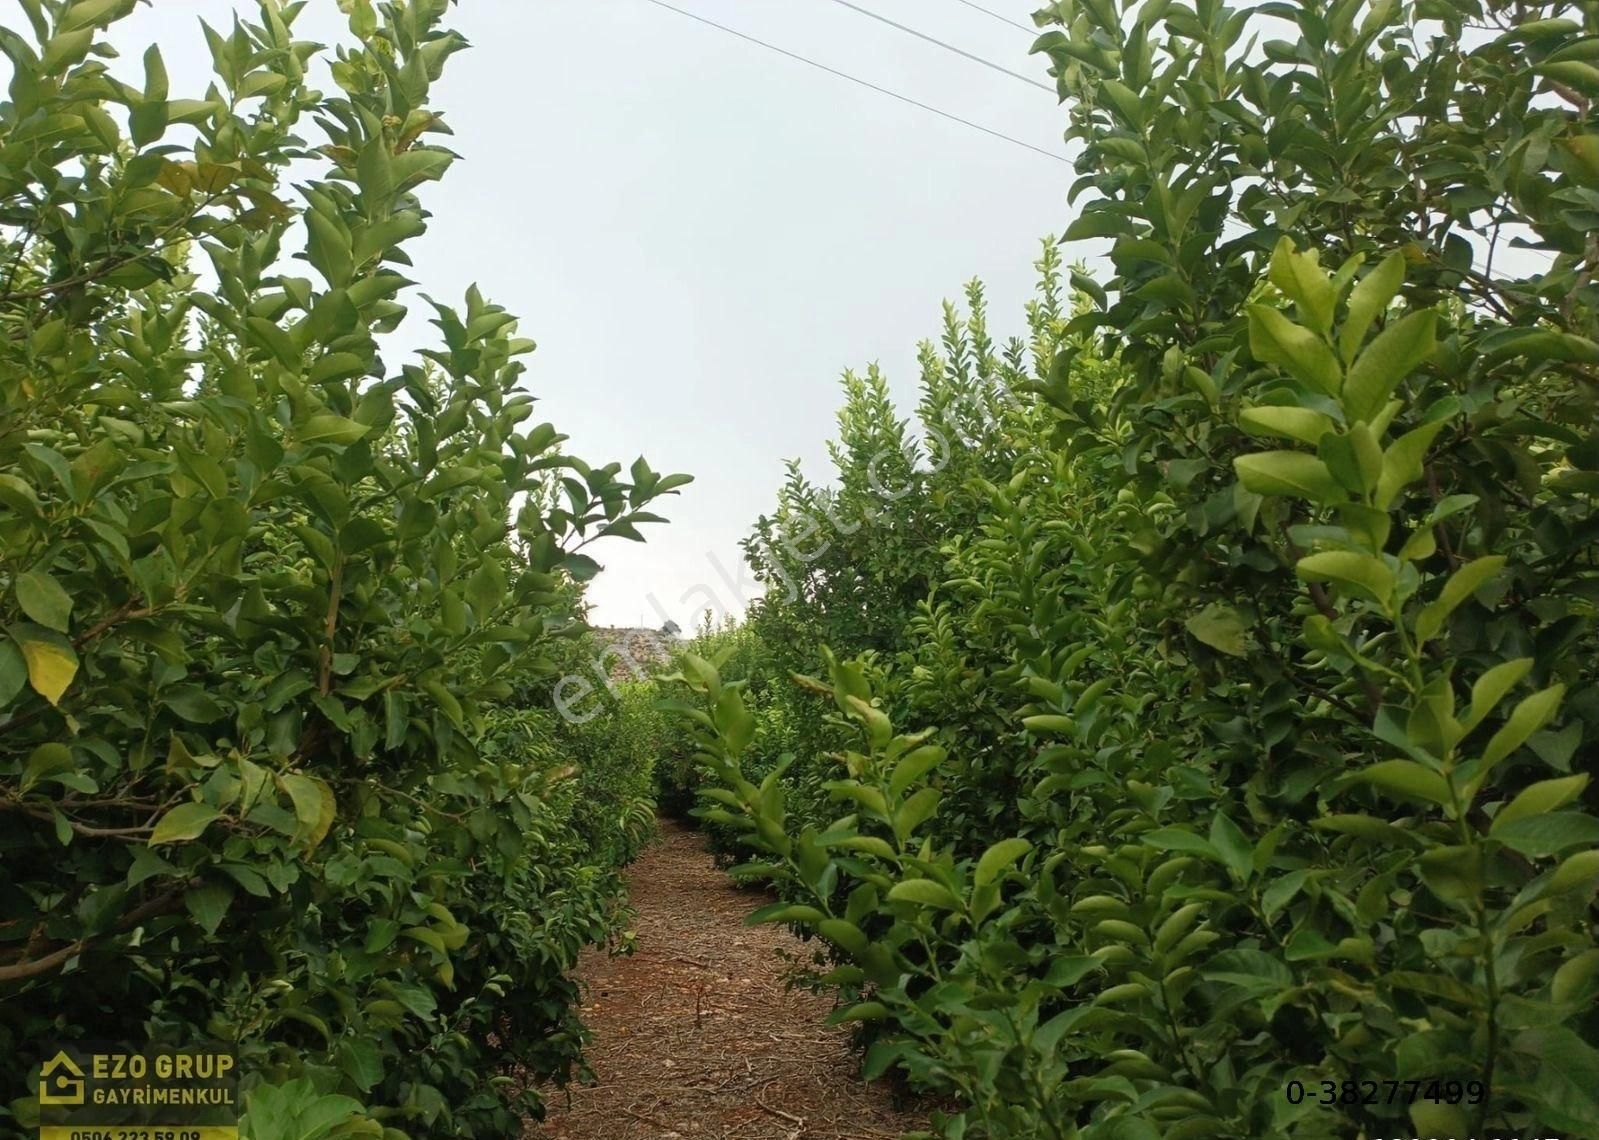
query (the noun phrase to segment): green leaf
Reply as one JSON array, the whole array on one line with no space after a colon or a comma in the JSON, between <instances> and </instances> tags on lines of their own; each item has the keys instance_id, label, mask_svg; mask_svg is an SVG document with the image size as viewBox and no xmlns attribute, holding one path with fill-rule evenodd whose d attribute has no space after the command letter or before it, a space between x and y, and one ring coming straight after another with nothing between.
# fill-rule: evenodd
<instances>
[{"instance_id":1,"label":"green leaf","mask_svg":"<svg viewBox=\"0 0 1599 1140\"><path fill-rule=\"evenodd\" d=\"M1462 721L1462 731L1468 733L1482 723L1508 692L1526 676L1533 664L1532 658L1519 658L1504 662L1486 671L1473 685L1470 708Z\"/></svg>"},{"instance_id":2,"label":"green leaf","mask_svg":"<svg viewBox=\"0 0 1599 1140\"><path fill-rule=\"evenodd\" d=\"M1589 989L1589 983L1599 972L1599 949L1590 949L1579 954L1564 963L1556 970L1551 982L1550 997L1559 1004L1577 999Z\"/></svg>"},{"instance_id":3,"label":"green leaf","mask_svg":"<svg viewBox=\"0 0 1599 1140\"><path fill-rule=\"evenodd\" d=\"M579 553L572 553L563 557L559 564L561 568L567 571L575 581L586 582L590 580L600 571L601 567L599 563L587 555Z\"/></svg>"},{"instance_id":4,"label":"green leaf","mask_svg":"<svg viewBox=\"0 0 1599 1140\"><path fill-rule=\"evenodd\" d=\"M1522 818L1555 811L1577 797L1589 782L1589 776L1583 774L1537 782L1526 788L1494 815L1490 833L1497 836L1503 828Z\"/></svg>"},{"instance_id":5,"label":"green leaf","mask_svg":"<svg viewBox=\"0 0 1599 1140\"><path fill-rule=\"evenodd\" d=\"M161 692L160 701L190 723L209 724L218 720L225 714L222 706L197 686L191 685L178 685Z\"/></svg>"},{"instance_id":6,"label":"green leaf","mask_svg":"<svg viewBox=\"0 0 1599 1140\"><path fill-rule=\"evenodd\" d=\"M39 745L31 753L23 771L21 790L27 791L42 779L58 773L76 771L76 764L69 748L64 744L52 742Z\"/></svg>"},{"instance_id":7,"label":"green leaf","mask_svg":"<svg viewBox=\"0 0 1599 1140\"><path fill-rule=\"evenodd\" d=\"M1043 980L1047 985L1063 988L1073 985L1091 972L1103 967L1103 962L1098 958L1088 955L1058 956L1053 958Z\"/></svg>"},{"instance_id":8,"label":"green leaf","mask_svg":"<svg viewBox=\"0 0 1599 1140\"><path fill-rule=\"evenodd\" d=\"M1227 861L1212 843L1188 830L1174 827L1166 827L1152 830L1140 836L1140 841L1163 850L1175 850L1198 854L1224 865Z\"/></svg>"},{"instance_id":9,"label":"green leaf","mask_svg":"<svg viewBox=\"0 0 1599 1140\"><path fill-rule=\"evenodd\" d=\"M1232 607L1220 602L1213 602L1199 613L1188 618L1185 624L1186 629L1201 642L1221 652L1237 657L1247 657L1246 627L1242 616Z\"/></svg>"},{"instance_id":10,"label":"green leaf","mask_svg":"<svg viewBox=\"0 0 1599 1140\"><path fill-rule=\"evenodd\" d=\"M1448 782L1444 776L1414 761L1397 759L1372 765L1355 773L1352 778L1369 784L1391 793L1444 806L1451 802Z\"/></svg>"},{"instance_id":11,"label":"green leaf","mask_svg":"<svg viewBox=\"0 0 1599 1140\"><path fill-rule=\"evenodd\" d=\"M453 588L445 587L439 593L440 613L440 626L449 636L459 636L465 634L469 626L468 612L465 605Z\"/></svg>"},{"instance_id":12,"label":"green leaf","mask_svg":"<svg viewBox=\"0 0 1599 1140\"><path fill-rule=\"evenodd\" d=\"M1518 1085L1518 1092L1542 1127L1558 1135L1599 1135L1599 1053L1569 1028L1557 1025L1532 1029L1519 1033L1514 1040L1515 1052L1534 1059L1533 1078Z\"/></svg>"},{"instance_id":13,"label":"green leaf","mask_svg":"<svg viewBox=\"0 0 1599 1140\"><path fill-rule=\"evenodd\" d=\"M730 753L736 755L742 753L752 741L755 733L755 719L745 706L742 695L738 689L726 686L719 695L714 706L714 722Z\"/></svg>"},{"instance_id":14,"label":"green leaf","mask_svg":"<svg viewBox=\"0 0 1599 1140\"><path fill-rule=\"evenodd\" d=\"M1549 812L1544 814L1523 816L1500 826L1496 823L1492 830L1493 838L1529 857L1547 857L1556 855L1574 846L1592 847L1599 844L1599 819L1577 812Z\"/></svg>"},{"instance_id":15,"label":"green leaf","mask_svg":"<svg viewBox=\"0 0 1599 1140\"><path fill-rule=\"evenodd\" d=\"M128 0L78 0L68 5L58 24L58 32L73 32L103 26L129 7Z\"/></svg>"},{"instance_id":16,"label":"green leaf","mask_svg":"<svg viewBox=\"0 0 1599 1140\"><path fill-rule=\"evenodd\" d=\"M1481 845L1439 847L1428 850L1417 863L1424 883L1439 899L1464 907L1473 907L1481 897L1484 887L1483 856Z\"/></svg>"},{"instance_id":17,"label":"green leaf","mask_svg":"<svg viewBox=\"0 0 1599 1140\"><path fill-rule=\"evenodd\" d=\"M7 637L0 635L0 710L10 705L28 683L28 666L19 647Z\"/></svg>"},{"instance_id":18,"label":"green leaf","mask_svg":"<svg viewBox=\"0 0 1599 1140\"><path fill-rule=\"evenodd\" d=\"M440 933L432 928L419 925L405 928L401 931L403 935L430 948L442 956L447 958L448 950L443 937Z\"/></svg>"},{"instance_id":19,"label":"green leaf","mask_svg":"<svg viewBox=\"0 0 1599 1140\"><path fill-rule=\"evenodd\" d=\"M364 1093L369 1092L382 1082L384 1071L382 1055L376 1041L370 1038L357 1036L342 1039L337 1050L339 1066L354 1085Z\"/></svg>"},{"instance_id":20,"label":"green leaf","mask_svg":"<svg viewBox=\"0 0 1599 1140\"><path fill-rule=\"evenodd\" d=\"M947 754L941 746L927 744L920 746L902 756L895 766L889 780L890 791L897 798L930 771L943 762Z\"/></svg>"},{"instance_id":21,"label":"green leaf","mask_svg":"<svg viewBox=\"0 0 1599 1140\"><path fill-rule=\"evenodd\" d=\"M352 444L364 437L371 429L350 419L332 414L320 414L311 417L295 434L301 443L329 443L345 445Z\"/></svg>"},{"instance_id":22,"label":"green leaf","mask_svg":"<svg viewBox=\"0 0 1599 1140\"><path fill-rule=\"evenodd\" d=\"M490 559L486 559L472 574L467 583L465 591L467 600L482 620L491 617L505 600L506 584L497 564Z\"/></svg>"},{"instance_id":23,"label":"green leaf","mask_svg":"<svg viewBox=\"0 0 1599 1140\"><path fill-rule=\"evenodd\" d=\"M1085 211L1071 222L1062 236L1064 241L1076 241L1090 238L1119 236L1132 231L1133 227L1129 220L1115 211L1102 209Z\"/></svg>"},{"instance_id":24,"label":"green leaf","mask_svg":"<svg viewBox=\"0 0 1599 1140\"><path fill-rule=\"evenodd\" d=\"M1427 451L1444 422L1439 420L1424 424L1400 437L1383 452L1381 473L1372 503L1381 510L1388 509L1404 489L1421 478Z\"/></svg>"},{"instance_id":25,"label":"green leaf","mask_svg":"<svg viewBox=\"0 0 1599 1140\"><path fill-rule=\"evenodd\" d=\"M210 823L221 817L221 812L207 804L192 802L179 805L167 813L156 825L149 840L150 845L190 841L201 835Z\"/></svg>"},{"instance_id":26,"label":"green leaf","mask_svg":"<svg viewBox=\"0 0 1599 1140\"><path fill-rule=\"evenodd\" d=\"M1332 582L1386 608L1392 601L1396 583L1392 570L1381 559L1352 551L1324 551L1301 558L1296 566L1297 575L1308 582Z\"/></svg>"},{"instance_id":27,"label":"green leaf","mask_svg":"<svg viewBox=\"0 0 1599 1140\"><path fill-rule=\"evenodd\" d=\"M1399 383L1432 354L1436 348L1435 329L1437 314L1432 309L1410 314L1389 326L1362 351L1351 366L1344 382L1341 398L1349 422L1371 421L1393 395Z\"/></svg>"},{"instance_id":28,"label":"green leaf","mask_svg":"<svg viewBox=\"0 0 1599 1140\"><path fill-rule=\"evenodd\" d=\"M829 845L838 849L863 852L885 859L894 859L897 853L894 847L886 841L878 837L857 835L843 838Z\"/></svg>"},{"instance_id":29,"label":"green leaf","mask_svg":"<svg viewBox=\"0 0 1599 1140\"><path fill-rule=\"evenodd\" d=\"M1502 570L1507 559L1503 556L1495 555L1478 558L1456 570L1446 583L1437 600L1424 607L1418 615L1415 624L1415 635L1419 644L1424 644L1438 634L1451 613Z\"/></svg>"},{"instance_id":30,"label":"green leaf","mask_svg":"<svg viewBox=\"0 0 1599 1140\"><path fill-rule=\"evenodd\" d=\"M331 288L343 288L350 284L354 266L351 238L348 229L313 206L304 212L308 235L307 254L311 263L323 276Z\"/></svg>"},{"instance_id":31,"label":"green leaf","mask_svg":"<svg viewBox=\"0 0 1599 1140\"><path fill-rule=\"evenodd\" d=\"M261 317L246 317L244 323L248 338L254 345L264 349L286 369L293 371L298 370L301 363L301 355L290 336L276 324Z\"/></svg>"},{"instance_id":32,"label":"green leaf","mask_svg":"<svg viewBox=\"0 0 1599 1140\"><path fill-rule=\"evenodd\" d=\"M459 701L446 685L436 679L429 679L421 682L421 688L431 697L438 708L443 712L450 723L458 728L464 726L464 712Z\"/></svg>"},{"instance_id":33,"label":"green leaf","mask_svg":"<svg viewBox=\"0 0 1599 1140\"><path fill-rule=\"evenodd\" d=\"M1553 894L1579 889L1591 894L1599 880L1599 849L1575 853L1567 858L1556 868L1546 887L1546 893Z\"/></svg>"},{"instance_id":34,"label":"green leaf","mask_svg":"<svg viewBox=\"0 0 1599 1140\"><path fill-rule=\"evenodd\" d=\"M817 924L829 917L816 907L797 904L775 903L752 912L744 919L745 925L751 926L769 922L779 922Z\"/></svg>"},{"instance_id":35,"label":"green leaf","mask_svg":"<svg viewBox=\"0 0 1599 1140\"><path fill-rule=\"evenodd\" d=\"M1405 846L1410 841L1408 833L1393 823L1363 814L1335 814L1311 820L1311 826L1315 829L1350 835L1395 847Z\"/></svg>"},{"instance_id":36,"label":"green leaf","mask_svg":"<svg viewBox=\"0 0 1599 1140\"><path fill-rule=\"evenodd\" d=\"M1345 320L1339 330L1341 355L1346 364L1355 359L1370 327L1376 318L1386 312L1404 280L1405 264L1403 255L1397 251L1390 254L1364 276L1350 293Z\"/></svg>"},{"instance_id":37,"label":"green leaf","mask_svg":"<svg viewBox=\"0 0 1599 1140\"><path fill-rule=\"evenodd\" d=\"M1212 818L1209 837L1210 843L1222 857L1227 866L1241 882L1248 882L1253 872L1253 847L1239 827L1224 813L1219 812Z\"/></svg>"},{"instance_id":38,"label":"green leaf","mask_svg":"<svg viewBox=\"0 0 1599 1140\"><path fill-rule=\"evenodd\" d=\"M1028 840L1020 838L1008 838L992 844L979 859L973 876L973 885L980 888L991 883L1031 849L1032 845Z\"/></svg>"},{"instance_id":39,"label":"green leaf","mask_svg":"<svg viewBox=\"0 0 1599 1140\"><path fill-rule=\"evenodd\" d=\"M211 935L215 933L234 899L234 891L231 886L221 883L209 883L187 891L184 896L185 906L206 934Z\"/></svg>"},{"instance_id":40,"label":"green leaf","mask_svg":"<svg viewBox=\"0 0 1599 1140\"><path fill-rule=\"evenodd\" d=\"M18 574L14 584L18 602L25 614L39 624L62 633L67 632L73 603L70 596L50 574L39 569Z\"/></svg>"},{"instance_id":41,"label":"green leaf","mask_svg":"<svg viewBox=\"0 0 1599 1140\"><path fill-rule=\"evenodd\" d=\"M831 1014L828 1019L829 1024L851 1023L865 1021L881 1020L890 1017L889 1010L882 1002L868 1001L853 1004Z\"/></svg>"},{"instance_id":42,"label":"green leaf","mask_svg":"<svg viewBox=\"0 0 1599 1140\"><path fill-rule=\"evenodd\" d=\"M921 878L903 881L894 885L888 892L887 898L894 901L905 901L922 905L958 911L962 905L960 899L944 886L930 879Z\"/></svg>"},{"instance_id":43,"label":"green leaf","mask_svg":"<svg viewBox=\"0 0 1599 1140\"><path fill-rule=\"evenodd\" d=\"M1490 739L1482 757L1484 769L1490 769L1523 744L1532 733L1543 727L1557 712L1563 699L1565 688L1564 684L1556 684L1531 695L1519 702L1506 723Z\"/></svg>"},{"instance_id":44,"label":"green leaf","mask_svg":"<svg viewBox=\"0 0 1599 1140\"><path fill-rule=\"evenodd\" d=\"M839 946L854 956L858 956L865 952L869 943L866 936L859 927L842 919L828 918L816 923L817 932L823 937Z\"/></svg>"}]
</instances>

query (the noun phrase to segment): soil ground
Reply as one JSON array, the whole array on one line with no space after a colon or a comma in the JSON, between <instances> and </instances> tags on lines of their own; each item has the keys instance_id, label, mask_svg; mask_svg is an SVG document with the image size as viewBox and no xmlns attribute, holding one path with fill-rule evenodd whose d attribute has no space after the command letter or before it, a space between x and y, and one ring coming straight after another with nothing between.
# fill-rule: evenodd
<instances>
[{"instance_id":1,"label":"soil ground","mask_svg":"<svg viewBox=\"0 0 1599 1140\"><path fill-rule=\"evenodd\" d=\"M588 1054L596 1082L545 1092L550 1114L542 1125L530 1124L524 1140L891 1140L926 1123L924 1118L896 1107L886 1083L862 1083L847 1028L824 1025L832 1003L827 997L784 986L794 959L808 960L810 950L779 923L745 927L744 916L770 899L736 886L715 865L702 837L674 822L662 820L659 840L631 867L629 878L636 919L636 951L628 957L591 951L578 970L587 990L581 1016L594 1034Z\"/></svg>"}]
</instances>

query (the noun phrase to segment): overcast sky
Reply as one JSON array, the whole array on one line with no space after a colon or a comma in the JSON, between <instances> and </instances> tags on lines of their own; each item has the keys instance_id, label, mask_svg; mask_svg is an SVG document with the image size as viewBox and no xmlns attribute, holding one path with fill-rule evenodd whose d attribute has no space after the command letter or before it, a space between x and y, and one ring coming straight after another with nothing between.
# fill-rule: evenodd
<instances>
[{"instance_id":1,"label":"overcast sky","mask_svg":"<svg viewBox=\"0 0 1599 1140\"><path fill-rule=\"evenodd\" d=\"M785 458L800 457L813 479L829 475L824 443L834 433L840 371L878 361L908 413L915 402L915 343L939 332L940 304L974 275L987 283L996 337L1019 333L1040 238L1065 227L1070 167L751 44L644 0L466 0L449 18L474 46L453 59L432 104L445 112L463 161L423 199L435 218L411 250L422 291L457 300L472 282L522 319L521 331L538 342L527 379L543 417L572 437L571 451L594 463L645 455L657 470L691 472L698 480L659 510L672 524L650 528L647 545L613 541L594 552L606 568L590 589L597 624L659 626L668 616L689 630L705 605L740 610L750 591L739 579L739 540L774 501ZM866 18L833 0L673 0L674 5L1058 154L1065 120L1052 95ZM226 23L231 0L158 0L113 30L125 66L135 71L145 43L161 42L177 98L202 94L210 69L197 18ZM861 0L859 5L1047 83L1042 59L1027 54L1033 36L955 0ZM302 36L331 44L346 35L334 0L312 0L299 26ZM1028 2L984 0L985 5L1030 26ZM400 335L411 340L431 331L414 318Z\"/></svg>"}]
</instances>

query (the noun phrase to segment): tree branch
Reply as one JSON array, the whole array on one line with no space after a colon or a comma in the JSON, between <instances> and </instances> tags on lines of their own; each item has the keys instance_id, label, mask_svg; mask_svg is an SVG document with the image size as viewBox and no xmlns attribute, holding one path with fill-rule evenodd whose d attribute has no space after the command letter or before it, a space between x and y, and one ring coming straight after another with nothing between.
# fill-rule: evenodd
<instances>
[{"instance_id":1,"label":"tree branch","mask_svg":"<svg viewBox=\"0 0 1599 1140\"><path fill-rule=\"evenodd\" d=\"M199 885L201 880L196 878L129 911L109 930L101 934L78 940L38 958L25 958L0 966L0 984L34 978L54 971L95 943L109 937L129 932L148 920L174 911L181 906L184 894L190 887Z\"/></svg>"}]
</instances>

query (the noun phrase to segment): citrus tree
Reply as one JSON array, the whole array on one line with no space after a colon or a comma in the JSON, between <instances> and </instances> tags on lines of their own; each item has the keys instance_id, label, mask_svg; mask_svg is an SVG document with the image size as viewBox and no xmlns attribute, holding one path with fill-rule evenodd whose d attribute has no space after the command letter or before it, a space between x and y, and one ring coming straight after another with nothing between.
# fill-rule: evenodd
<instances>
[{"instance_id":1,"label":"citrus tree","mask_svg":"<svg viewBox=\"0 0 1599 1140\"><path fill-rule=\"evenodd\" d=\"M968 535L943 534L925 604L886 647L838 638L821 676L779 696L835 730L826 756L767 754L755 688L719 660L686 660L681 682L701 699L692 732L707 774L705 815L742 835L786 897L756 918L797 924L833 946L830 980L854 1001L840 1015L872 1027L868 1071L897 1067L965 1102L941 1127L950 1137L1462 1136L1596 1131L1599 825L1590 775L1599 726L1595 303L1599 12L1586 4L1284 3L1236 9L1210 3L1064 1L1037 14L1080 154L1069 240L1108 255L1109 274L1075 273L1076 308L1034 307L1029 368L993 369L993 387L1033 393L1043 419L1017 421L1001 472L970 467ZM915 511L895 501L883 524L898 542L914 533Z\"/></svg>"},{"instance_id":2,"label":"citrus tree","mask_svg":"<svg viewBox=\"0 0 1599 1140\"><path fill-rule=\"evenodd\" d=\"M592 466L561 451L562 435L533 417L514 317L472 290L459 305L430 304L438 343L409 363L386 362L380 340L404 318L406 244L428 228L420 196L454 161L429 91L464 40L443 26L448 0L347 1L350 37L329 59L335 89L316 91L308 73L320 49L294 35L302 5L263 0L257 19L203 30L215 80L195 99L172 91L158 50L126 66L105 37L135 0L23 0L17 27L0 28L11 80L0 114L0 1010L0 1083L25 1090L41 1058L72 1038L234 1043L247 1076L250 1136L505 1135L535 1103L525 1075L566 1074L581 1039L564 974L581 946L608 933L619 890L602 848L576 841L566 783L611 778L578 773L551 747L552 725L508 720L502 709L547 685L595 562L579 548L606 535L637 538L649 503L687 480L636 464ZM36 1106L24 1096L7 1113L26 1125Z\"/></svg>"}]
</instances>

